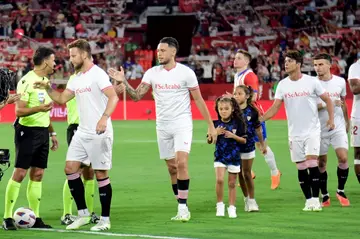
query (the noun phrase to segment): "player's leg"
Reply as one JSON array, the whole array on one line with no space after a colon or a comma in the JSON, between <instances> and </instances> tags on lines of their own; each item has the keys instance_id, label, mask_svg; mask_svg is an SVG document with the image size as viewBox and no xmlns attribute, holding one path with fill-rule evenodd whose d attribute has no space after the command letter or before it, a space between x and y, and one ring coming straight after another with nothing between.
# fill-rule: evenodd
<instances>
[{"instance_id":1,"label":"player's leg","mask_svg":"<svg viewBox=\"0 0 360 239\"><path fill-rule=\"evenodd\" d=\"M349 172L348 157L348 138L346 132L344 131L345 132L340 132L334 135L334 136L331 141L332 145L335 150L338 160L337 175L338 179L337 198L342 206L350 206L350 202L348 198L346 197L345 192L345 184L346 184Z\"/></svg>"},{"instance_id":2,"label":"player's leg","mask_svg":"<svg viewBox=\"0 0 360 239\"><path fill-rule=\"evenodd\" d=\"M252 167L253 161L255 157L255 151L253 151L249 153L241 153L242 165L242 169L245 182L248 193L248 197L249 197L247 201L248 209L249 212L254 212L259 211L259 208L256 202L254 195L254 181L251 174Z\"/></svg>"},{"instance_id":3,"label":"player's leg","mask_svg":"<svg viewBox=\"0 0 360 239\"><path fill-rule=\"evenodd\" d=\"M304 140L306 141L304 143L305 148L306 162L308 166L310 182L310 185L312 192L313 211L321 211L322 209L319 199L320 185L320 175L318 159L320 152L320 144L321 140L319 135L313 135Z\"/></svg>"},{"instance_id":4,"label":"player's leg","mask_svg":"<svg viewBox=\"0 0 360 239\"><path fill-rule=\"evenodd\" d=\"M360 121L352 118L351 121L351 131L350 129L351 137L351 147L354 147L354 168L355 174L357 178L359 183L360 183L360 130Z\"/></svg>"},{"instance_id":5,"label":"player's leg","mask_svg":"<svg viewBox=\"0 0 360 239\"><path fill-rule=\"evenodd\" d=\"M113 138L109 136L105 136L101 138L96 140L90 144L86 146L89 153L89 158L93 169L94 169L98 185L99 194L101 206L101 215L100 219L97 224L90 229L92 231L101 231L110 230L111 226L110 219L110 214L112 195L112 187L108 173L112 166L112 154Z\"/></svg>"},{"instance_id":6,"label":"player's leg","mask_svg":"<svg viewBox=\"0 0 360 239\"><path fill-rule=\"evenodd\" d=\"M228 167L228 189L229 193L228 198L229 196L229 201L228 214L229 218L235 218L237 217L236 208L236 184L237 176L240 171L240 165L238 166L231 165L229 166Z\"/></svg>"},{"instance_id":7,"label":"player's leg","mask_svg":"<svg viewBox=\"0 0 360 239\"><path fill-rule=\"evenodd\" d=\"M15 145L16 151L15 168L13 172L12 176L9 180L5 192L5 197L4 220L2 225L3 229L8 230L17 230L13 218L13 210L17 200L19 193L21 184L26 175L29 168L32 160L33 150L31 146L32 142L31 132L27 129L21 126L17 126L15 129Z\"/></svg>"},{"instance_id":8,"label":"player's leg","mask_svg":"<svg viewBox=\"0 0 360 239\"><path fill-rule=\"evenodd\" d=\"M326 207L330 206L330 196L327 189L327 185L328 177L326 168L327 162L327 156L328 150L330 143L330 137L323 137L322 139L321 137L320 151L320 155L318 160L320 176L319 175L320 183L320 188L322 196L322 207Z\"/></svg>"},{"instance_id":9,"label":"player's leg","mask_svg":"<svg viewBox=\"0 0 360 239\"><path fill-rule=\"evenodd\" d=\"M83 147L86 141L81 138L85 136L83 136L77 133L74 136L68 150L66 158L65 172L68 182L69 187L73 198L77 206L78 212L78 216L75 221L65 228L71 230L80 228L81 226L89 224L91 219L90 214L88 210L86 205L84 184L80 176L80 170L82 164L90 165L90 161L86 149Z\"/></svg>"},{"instance_id":10,"label":"player's leg","mask_svg":"<svg viewBox=\"0 0 360 239\"><path fill-rule=\"evenodd\" d=\"M85 190L85 196L86 204L90 213L91 213L91 223L96 223L99 221L99 217L95 214L94 207L94 200L95 188L95 184L94 175L95 175L94 171L91 166L84 166L82 169L82 173Z\"/></svg>"},{"instance_id":11,"label":"player's leg","mask_svg":"<svg viewBox=\"0 0 360 239\"><path fill-rule=\"evenodd\" d=\"M220 162L214 162L215 173L216 179L216 185L215 185L217 201L216 208L216 216L221 217L225 216L225 205L223 200L224 192L224 178L226 170L226 165Z\"/></svg>"},{"instance_id":12,"label":"player's leg","mask_svg":"<svg viewBox=\"0 0 360 239\"><path fill-rule=\"evenodd\" d=\"M264 141L265 141L267 152L264 156L265 160L265 161L268 165L270 169L271 177L271 189L273 189L273 190L279 187L280 183L281 172L278 170L274 153L268 145L266 140L267 138L267 134L265 122L262 122L262 132ZM259 150L260 147L260 144L257 136L255 136L256 146Z\"/></svg>"},{"instance_id":13,"label":"player's leg","mask_svg":"<svg viewBox=\"0 0 360 239\"><path fill-rule=\"evenodd\" d=\"M239 180L239 184L241 189L243 193L244 199L244 211L247 212L248 212L248 199L249 199L248 195L248 191L246 185L245 179L244 178L243 171L242 168L238 175ZM243 159L242 161L242 166L243 164Z\"/></svg>"},{"instance_id":14,"label":"player's leg","mask_svg":"<svg viewBox=\"0 0 360 239\"><path fill-rule=\"evenodd\" d=\"M170 158L165 160L168 170L170 177L172 188L175 198L178 202L178 195L177 178L177 161L176 163L175 158Z\"/></svg>"}]
</instances>

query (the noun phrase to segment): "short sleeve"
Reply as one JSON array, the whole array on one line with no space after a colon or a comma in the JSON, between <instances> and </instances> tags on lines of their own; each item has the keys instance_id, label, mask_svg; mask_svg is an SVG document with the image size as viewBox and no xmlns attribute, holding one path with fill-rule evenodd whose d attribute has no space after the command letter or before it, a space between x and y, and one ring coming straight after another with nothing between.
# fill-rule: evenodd
<instances>
[{"instance_id":1,"label":"short sleeve","mask_svg":"<svg viewBox=\"0 0 360 239\"><path fill-rule=\"evenodd\" d=\"M353 79L360 79L360 76L359 65L356 61L356 63L352 64L349 69L348 76L348 80Z\"/></svg>"},{"instance_id":2,"label":"short sleeve","mask_svg":"<svg viewBox=\"0 0 360 239\"><path fill-rule=\"evenodd\" d=\"M143 77L141 83L144 83L148 85L152 85L151 80L152 76L151 78L151 74L152 68L150 69L145 72Z\"/></svg>"},{"instance_id":3,"label":"short sleeve","mask_svg":"<svg viewBox=\"0 0 360 239\"><path fill-rule=\"evenodd\" d=\"M284 98L283 92L282 89L282 82L279 82L279 83L276 89L275 95L275 99L278 99L283 100Z\"/></svg>"},{"instance_id":4,"label":"short sleeve","mask_svg":"<svg viewBox=\"0 0 360 239\"><path fill-rule=\"evenodd\" d=\"M187 88L191 91L191 90L195 90L199 88L198 81L194 71L192 71L189 67L189 74L186 80L186 84Z\"/></svg>"},{"instance_id":5,"label":"short sleeve","mask_svg":"<svg viewBox=\"0 0 360 239\"><path fill-rule=\"evenodd\" d=\"M241 120L239 123L238 121L238 126L237 128L236 135L240 137L244 137L246 136L245 125L245 121L242 122Z\"/></svg>"},{"instance_id":6,"label":"short sleeve","mask_svg":"<svg viewBox=\"0 0 360 239\"><path fill-rule=\"evenodd\" d=\"M259 90L259 82L258 78L255 73L251 72L249 73L245 76L244 83L246 86L250 86L254 91L254 92L258 92Z\"/></svg>"},{"instance_id":7,"label":"short sleeve","mask_svg":"<svg viewBox=\"0 0 360 239\"><path fill-rule=\"evenodd\" d=\"M316 95L319 96L320 96L326 92L322 85L321 84L319 80L315 79L314 80L315 86L314 90Z\"/></svg>"},{"instance_id":8,"label":"short sleeve","mask_svg":"<svg viewBox=\"0 0 360 239\"><path fill-rule=\"evenodd\" d=\"M102 70L100 75L99 73L99 78L98 76L96 80L98 87L102 90L100 91L105 91L107 89L111 87L113 87L110 81L110 80L109 76L104 72ZM71 85L71 82L70 83Z\"/></svg>"},{"instance_id":9,"label":"short sleeve","mask_svg":"<svg viewBox=\"0 0 360 239\"><path fill-rule=\"evenodd\" d=\"M256 109L252 109L252 115L251 120L253 124L255 129L261 126L261 124L259 118L259 114L257 110Z\"/></svg>"},{"instance_id":10,"label":"short sleeve","mask_svg":"<svg viewBox=\"0 0 360 239\"><path fill-rule=\"evenodd\" d=\"M23 101L28 102L29 100L30 95L33 91L33 85L28 82L29 81L24 80L20 80L17 85L17 94L21 94L20 100Z\"/></svg>"},{"instance_id":11,"label":"short sleeve","mask_svg":"<svg viewBox=\"0 0 360 239\"><path fill-rule=\"evenodd\" d=\"M341 97L345 97L346 95L346 84L345 80L341 78L342 82L342 84Z\"/></svg>"}]
</instances>

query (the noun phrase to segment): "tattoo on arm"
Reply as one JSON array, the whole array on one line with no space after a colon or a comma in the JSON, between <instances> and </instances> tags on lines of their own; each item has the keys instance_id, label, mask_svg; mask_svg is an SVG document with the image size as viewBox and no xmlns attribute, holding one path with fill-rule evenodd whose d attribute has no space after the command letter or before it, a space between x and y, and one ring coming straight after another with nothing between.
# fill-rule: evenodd
<instances>
[{"instance_id":1,"label":"tattoo on arm","mask_svg":"<svg viewBox=\"0 0 360 239\"><path fill-rule=\"evenodd\" d=\"M141 99L147 92L150 88L150 85L144 83L140 83L140 84L136 89L136 90L126 81L124 81L124 82L126 89L127 93L128 93L132 100L137 101Z\"/></svg>"}]
</instances>

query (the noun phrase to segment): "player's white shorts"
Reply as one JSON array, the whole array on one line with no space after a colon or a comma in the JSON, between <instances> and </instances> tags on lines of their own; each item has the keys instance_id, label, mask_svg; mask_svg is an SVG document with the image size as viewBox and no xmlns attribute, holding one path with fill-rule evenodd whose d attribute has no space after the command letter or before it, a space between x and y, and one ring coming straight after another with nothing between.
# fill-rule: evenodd
<instances>
[{"instance_id":1,"label":"player's white shorts","mask_svg":"<svg viewBox=\"0 0 360 239\"><path fill-rule=\"evenodd\" d=\"M172 128L168 127L164 129L157 129L157 137L160 159L166 159L166 160L175 158L175 152L180 151L190 153L191 149L193 130L192 124L191 126L181 127Z\"/></svg>"},{"instance_id":2,"label":"player's white shorts","mask_svg":"<svg viewBox=\"0 0 360 239\"><path fill-rule=\"evenodd\" d=\"M66 160L69 161L77 161L89 166L90 164L94 170L107 170L111 169L112 165L112 151L113 139L112 135L90 135L77 131L73 137L67 153Z\"/></svg>"},{"instance_id":3,"label":"player's white shorts","mask_svg":"<svg viewBox=\"0 0 360 239\"><path fill-rule=\"evenodd\" d=\"M360 120L358 119L351 118L351 130L350 128L351 134L351 147L360 147Z\"/></svg>"},{"instance_id":4,"label":"player's white shorts","mask_svg":"<svg viewBox=\"0 0 360 239\"><path fill-rule=\"evenodd\" d=\"M229 173L239 173L241 169L240 164L239 166L231 165L226 165L220 162L214 162L214 168L226 168Z\"/></svg>"},{"instance_id":5,"label":"player's white shorts","mask_svg":"<svg viewBox=\"0 0 360 239\"><path fill-rule=\"evenodd\" d=\"M343 148L347 150L348 150L348 136L345 130L343 131L334 132L332 135L326 137L322 137L321 139L320 150L320 155L325 155L329 152L328 151L330 144L335 150L339 148Z\"/></svg>"},{"instance_id":6,"label":"player's white shorts","mask_svg":"<svg viewBox=\"0 0 360 239\"><path fill-rule=\"evenodd\" d=\"M289 146L291 158L292 162L296 162L295 163L304 161L305 160L307 155L314 155L319 156L320 150L320 140L321 142L320 135L318 135L314 134L303 139L289 139Z\"/></svg>"},{"instance_id":7,"label":"player's white shorts","mask_svg":"<svg viewBox=\"0 0 360 239\"><path fill-rule=\"evenodd\" d=\"M245 160L254 159L256 155L255 156L255 151L255 150L248 153L241 153L240 156L241 160Z\"/></svg>"}]
</instances>

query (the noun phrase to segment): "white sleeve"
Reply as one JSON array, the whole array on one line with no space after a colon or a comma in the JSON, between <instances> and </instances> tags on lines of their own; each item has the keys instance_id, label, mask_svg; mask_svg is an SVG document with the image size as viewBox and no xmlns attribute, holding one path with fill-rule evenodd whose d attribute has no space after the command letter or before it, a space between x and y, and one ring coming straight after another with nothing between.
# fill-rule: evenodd
<instances>
[{"instance_id":1,"label":"white sleeve","mask_svg":"<svg viewBox=\"0 0 360 239\"><path fill-rule=\"evenodd\" d=\"M282 82L279 82L279 83L276 89L275 95L275 99L278 99L283 100L284 98L284 96L282 90Z\"/></svg>"},{"instance_id":2,"label":"white sleeve","mask_svg":"<svg viewBox=\"0 0 360 239\"><path fill-rule=\"evenodd\" d=\"M341 77L342 83L342 87L341 96L344 97L346 96L346 83L344 79L342 78Z\"/></svg>"},{"instance_id":3,"label":"white sleeve","mask_svg":"<svg viewBox=\"0 0 360 239\"><path fill-rule=\"evenodd\" d=\"M151 68L145 72L142 79L141 83L146 83L144 84L152 85L151 80L151 69L153 68Z\"/></svg>"},{"instance_id":4,"label":"white sleeve","mask_svg":"<svg viewBox=\"0 0 360 239\"><path fill-rule=\"evenodd\" d=\"M189 68L189 72L188 76L186 80L186 84L187 88L191 91L192 90L198 89L199 87L197 78L194 72L194 71Z\"/></svg>"},{"instance_id":5,"label":"white sleeve","mask_svg":"<svg viewBox=\"0 0 360 239\"><path fill-rule=\"evenodd\" d=\"M74 83L73 79L72 81L69 80L66 86L66 89L70 90L71 92L75 92Z\"/></svg>"},{"instance_id":6,"label":"white sleeve","mask_svg":"<svg viewBox=\"0 0 360 239\"><path fill-rule=\"evenodd\" d=\"M319 96L320 96L326 92L325 90L318 79L314 79L315 85L314 90L316 95Z\"/></svg>"},{"instance_id":7,"label":"white sleeve","mask_svg":"<svg viewBox=\"0 0 360 239\"><path fill-rule=\"evenodd\" d=\"M348 80L353 79L360 79L360 70L358 66L359 64L357 63L355 63L351 65L349 69L348 76Z\"/></svg>"},{"instance_id":8,"label":"white sleeve","mask_svg":"<svg viewBox=\"0 0 360 239\"><path fill-rule=\"evenodd\" d=\"M101 91L103 91L107 89L108 88L112 87L112 84L111 84L109 76L104 72L101 72L97 78L96 80L97 84Z\"/></svg>"}]
</instances>

